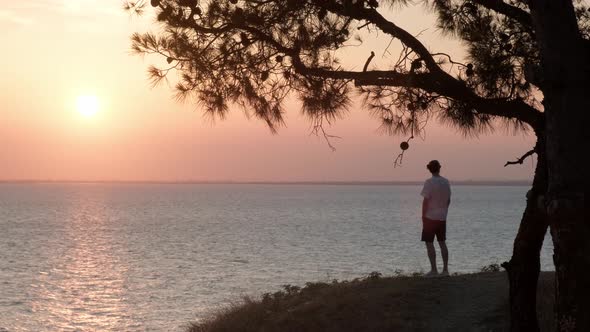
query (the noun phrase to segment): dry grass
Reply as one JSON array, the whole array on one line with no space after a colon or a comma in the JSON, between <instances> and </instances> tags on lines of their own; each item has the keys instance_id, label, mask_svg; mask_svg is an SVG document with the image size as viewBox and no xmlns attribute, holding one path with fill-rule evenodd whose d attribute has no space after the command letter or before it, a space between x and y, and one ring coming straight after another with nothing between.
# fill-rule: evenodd
<instances>
[{"instance_id":1,"label":"dry grass","mask_svg":"<svg viewBox=\"0 0 590 332\"><path fill-rule=\"evenodd\" d=\"M399 276L383 278L376 273L366 278L350 281L326 283L308 283L305 287L285 286L283 290L272 294L266 294L257 300L245 298L243 302L217 312L205 321L191 324L187 332L264 331L279 331L283 332L302 331L350 332L355 331L433 331L431 315L441 315L449 306L440 298L446 296L449 285L467 282L484 283L491 278L501 285L506 277L503 272L459 276L443 279L431 279L420 277ZM505 291L492 302L497 304L478 318L478 324L473 331L503 331L508 328L507 285ZM542 331L552 330L553 318L552 311L553 299L552 273L543 273L540 278L538 307ZM452 292L458 292L456 286Z\"/></svg>"}]
</instances>

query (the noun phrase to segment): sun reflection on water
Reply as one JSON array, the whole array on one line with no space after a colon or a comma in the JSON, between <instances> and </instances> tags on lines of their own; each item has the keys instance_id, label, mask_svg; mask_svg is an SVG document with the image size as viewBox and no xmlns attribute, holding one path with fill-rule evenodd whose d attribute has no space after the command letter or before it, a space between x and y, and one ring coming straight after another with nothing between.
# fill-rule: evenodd
<instances>
[{"instance_id":1,"label":"sun reflection on water","mask_svg":"<svg viewBox=\"0 0 590 332\"><path fill-rule=\"evenodd\" d=\"M53 255L50 271L41 271L37 283L31 286L36 293L32 297L37 300L31 303L31 310L44 318L48 326L54 326L61 330L77 330L81 327L99 330L123 330L127 331L138 329L134 324L126 299L127 289L127 265L124 257L118 256L125 251L115 247L120 245L112 242L112 225L108 227L104 208L95 201L79 199L70 206L68 221L64 223L63 236L60 240L66 245L61 255Z\"/></svg>"}]
</instances>

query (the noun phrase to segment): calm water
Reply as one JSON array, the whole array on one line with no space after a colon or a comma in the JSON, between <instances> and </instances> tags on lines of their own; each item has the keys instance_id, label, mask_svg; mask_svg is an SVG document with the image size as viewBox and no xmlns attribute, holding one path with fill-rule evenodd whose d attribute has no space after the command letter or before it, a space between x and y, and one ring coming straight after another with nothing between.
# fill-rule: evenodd
<instances>
[{"instance_id":1,"label":"calm water","mask_svg":"<svg viewBox=\"0 0 590 332\"><path fill-rule=\"evenodd\" d=\"M201 318L219 306L245 295L277 290L283 284L302 284L307 281L355 278L376 271L392 275L397 268L408 272L429 270L424 247L420 241L420 199L418 186L274 185L142 185L84 184L2 184L0 188L0 331L178 331L189 321ZM451 257L450 272L475 271L487 264L504 261L510 256L512 244L525 202L526 187L455 186L448 224L448 244ZM552 245L547 237L542 259L544 269L552 269L550 256Z\"/></svg>"}]
</instances>

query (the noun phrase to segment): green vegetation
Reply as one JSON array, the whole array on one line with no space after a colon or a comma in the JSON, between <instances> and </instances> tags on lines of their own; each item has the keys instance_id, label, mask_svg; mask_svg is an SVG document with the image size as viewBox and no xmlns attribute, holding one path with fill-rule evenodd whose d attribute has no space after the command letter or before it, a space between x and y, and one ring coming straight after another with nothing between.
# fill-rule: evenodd
<instances>
[{"instance_id":1,"label":"green vegetation","mask_svg":"<svg viewBox=\"0 0 590 332\"><path fill-rule=\"evenodd\" d=\"M341 332L352 331L505 331L509 329L508 278L504 272L490 272L435 278L425 278L421 276L407 276L397 272L395 277L382 277L380 273L375 272L364 278L344 281L308 283L303 287L285 285L281 291L265 294L258 299L246 298L240 303L218 311L206 320L193 324L188 328L188 332L257 331L337 331ZM553 324L553 273L542 273L540 277L538 307L541 331L551 331Z\"/></svg>"}]
</instances>

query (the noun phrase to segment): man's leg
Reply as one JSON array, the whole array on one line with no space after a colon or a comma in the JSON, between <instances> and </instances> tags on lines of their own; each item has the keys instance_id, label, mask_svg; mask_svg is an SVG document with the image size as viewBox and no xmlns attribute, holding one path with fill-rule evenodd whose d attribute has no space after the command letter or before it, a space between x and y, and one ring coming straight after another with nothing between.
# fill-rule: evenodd
<instances>
[{"instance_id":1,"label":"man's leg","mask_svg":"<svg viewBox=\"0 0 590 332\"><path fill-rule=\"evenodd\" d=\"M439 241L440 248L441 250L441 254L443 261L443 273L448 273L448 250L445 241Z\"/></svg>"},{"instance_id":2,"label":"man's leg","mask_svg":"<svg viewBox=\"0 0 590 332\"><path fill-rule=\"evenodd\" d=\"M436 257L435 249L433 243L434 242L425 242L426 244L427 252L428 256L431 266L431 270L428 274L435 274L439 272L437 272Z\"/></svg>"}]
</instances>

